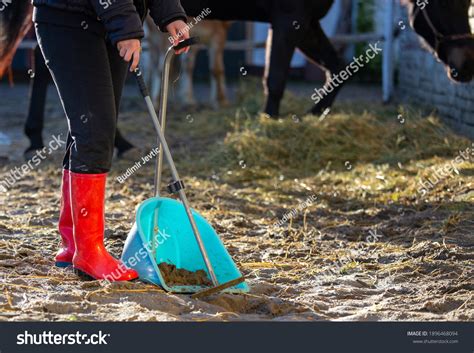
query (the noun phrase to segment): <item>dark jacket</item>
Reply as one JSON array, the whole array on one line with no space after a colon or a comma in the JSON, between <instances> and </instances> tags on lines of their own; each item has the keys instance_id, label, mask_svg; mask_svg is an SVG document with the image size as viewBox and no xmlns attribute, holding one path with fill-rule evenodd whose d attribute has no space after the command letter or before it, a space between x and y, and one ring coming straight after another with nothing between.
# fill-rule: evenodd
<instances>
[{"instance_id":1,"label":"dark jacket","mask_svg":"<svg viewBox=\"0 0 474 353\"><path fill-rule=\"evenodd\" d=\"M139 39L143 38L144 34L142 23L149 12L159 29L165 31L168 24L179 19L186 21L186 15L181 5L179 0L72 0L33 0L33 5L39 7L43 6L66 11L84 14L100 20L103 24L113 45L122 40L135 38Z\"/></svg>"}]
</instances>

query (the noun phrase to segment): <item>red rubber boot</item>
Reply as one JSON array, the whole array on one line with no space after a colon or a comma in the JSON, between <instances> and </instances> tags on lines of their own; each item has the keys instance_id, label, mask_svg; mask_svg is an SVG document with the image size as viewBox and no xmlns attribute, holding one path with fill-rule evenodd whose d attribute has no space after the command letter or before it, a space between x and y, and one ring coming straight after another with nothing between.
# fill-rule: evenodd
<instances>
[{"instance_id":1,"label":"red rubber boot","mask_svg":"<svg viewBox=\"0 0 474 353\"><path fill-rule=\"evenodd\" d=\"M59 267L66 267L72 265L72 261L75 251L75 246L73 234L73 225L72 212L70 200L70 172L64 168L63 173L61 191L62 194L61 199L59 223L58 227L60 235L62 239L62 248L60 249L55 257L55 265Z\"/></svg>"},{"instance_id":2,"label":"red rubber boot","mask_svg":"<svg viewBox=\"0 0 474 353\"><path fill-rule=\"evenodd\" d=\"M123 281L132 280L138 277L136 271L129 269L120 261L111 256L104 247L104 227L105 217L104 213L105 189L107 174L79 174L70 172L71 178L71 189L72 211L74 227L74 238L76 246L76 250L73 259L73 267L80 273L85 274L95 279L105 279L111 281Z\"/></svg>"}]
</instances>

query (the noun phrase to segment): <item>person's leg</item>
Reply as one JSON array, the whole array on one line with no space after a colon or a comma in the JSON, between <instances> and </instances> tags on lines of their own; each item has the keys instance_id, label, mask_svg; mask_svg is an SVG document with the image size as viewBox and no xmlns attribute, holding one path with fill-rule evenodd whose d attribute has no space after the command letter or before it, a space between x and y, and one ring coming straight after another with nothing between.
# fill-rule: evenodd
<instances>
[{"instance_id":1,"label":"person's leg","mask_svg":"<svg viewBox=\"0 0 474 353\"><path fill-rule=\"evenodd\" d=\"M30 145L25 152L25 157L31 151L35 151L44 147L42 135L44 116L45 104L48 86L51 80L49 72L44 62L39 46L37 46L34 51L34 73L35 75L32 81L30 92L30 100L28 114L24 129L26 135L30 141Z\"/></svg>"},{"instance_id":2,"label":"person's leg","mask_svg":"<svg viewBox=\"0 0 474 353\"><path fill-rule=\"evenodd\" d=\"M59 93L69 125L68 162L72 214L75 251L72 262L75 269L96 279L129 280L137 277L136 272L128 269L119 261L113 258L106 250L103 243L104 229L104 208L106 177L111 165L117 117L112 76L105 39L97 34L77 28L60 27L44 24L36 24L36 31L41 48Z\"/></svg>"},{"instance_id":3,"label":"person's leg","mask_svg":"<svg viewBox=\"0 0 474 353\"><path fill-rule=\"evenodd\" d=\"M106 173L110 170L111 166L116 125L116 114L114 93L107 50L104 39L92 32L74 28L62 27L46 24L36 24L38 38L43 54L56 86L68 121L70 138L68 169L74 173L93 174Z\"/></svg>"}]
</instances>

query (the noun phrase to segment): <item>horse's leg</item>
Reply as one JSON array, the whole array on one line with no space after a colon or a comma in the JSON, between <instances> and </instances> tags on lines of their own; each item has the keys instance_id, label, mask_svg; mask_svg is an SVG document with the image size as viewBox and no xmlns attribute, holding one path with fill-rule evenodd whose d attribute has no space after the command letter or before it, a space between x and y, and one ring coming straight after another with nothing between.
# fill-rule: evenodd
<instances>
[{"instance_id":1,"label":"horse's leg","mask_svg":"<svg viewBox=\"0 0 474 353\"><path fill-rule=\"evenodd\" d=\"M114 146L117 148L118 154L119 157L123 155L126 152L135 147L135 146L125 139L118 128L117 128L114 142Z\"/></svg>"},{"instance_id":2,"label":"horse's leg","mask_svg":"<svg viewBox=\"0 0 474 353\"><path fill-rule=\"evenodd\" d=\"M222 107L228 105L226 94L225 68L224 63L224 55L225 43L227 36L227 30L223 26L216 32L214 40L211 41L211 45L209 49L211 80L211 104L215 107Z\"/></svg>"},{"instance_id":3,"label":"horse's leg","mask_svg":"<svg viewBox=\"0 0 474 353\"><path fill-rule=\"evenodd\" d=\"M265 71L263 81L266 100L264 112L272 117L277 117L279 114L280 103L284 93L285 89L292 57L296 46L296 41L292 40L292 36L289 36L284 26L274 26L269 31L267 39L266 52L266 58Z\"/></svg>"},{"instance_id":4,"label":"horse's leg","mask_svg":"<svg viewBox=\"0 0 474 353\"><path fill-rule=\"evenodd\" d=\"M210 86L209 103L213 109L217 109L219 106L218 100L217 83L219 73L218 72L216 67L216 63L217 51L216 44L213 37L208 48L209 62L210 82Z\"/></svg>"},{"instance_id":5,"label":"horse's leg","mask_svg":"<svg viewBox=\"0 0 474 353\"><path fill-rule=\"evenodd\" d=\"M311 61L319 66L326 71L326 83L331 79L332 75L341 72L345 67L344 63L333 46L317 21L314 21L312 25L303 36L302 40L298 43L298 47L301 51ZM334 89L322 98L318 96L316 97L318 101L311 110L311 114L319 115L324 112L327 108L331 107L339 91L345 82L341 81L343 83L338 83L334 82Z\"/></svg>"},{"instance_id":6,"label":"horse's leg","mask_svg":"<svg viewBox=\"0 0 474 353\"><path fill-rule=\"evenodd\" d=\"M230 105L227 97L226 86L225 70L224 61L224 48L219 48L216 53L216 58L215 62L214 75L216 76L217 88L217 100L220 107L224 107Z\"/></svg>"},{"instance_id":7,"label":"horse's leg","mask_svg":"<svg viewBox=\"0 0 474 353\"><path fill-rule=\"evenodd\" d=\"M195 106L196 102L194 95L193 84L193 76L195 65L196 58L198 53L198 49L191 47L187 55L181 56L177 60L181 60L182 66L182 71L180 75L180 80L178 81L179 97L183 97L184 101L184 105L189 106Z\"/></svg>"},{"instance_id":8,"label":"horse's leg","mask_svg":"<svg viewBox=\"0 0 474 353\"><path fill-rule=\"evenodd\" d=\"M43 148L42 129L43 131L45 104L48 86L51 79L50 74L45 64L44 60L38 45L34 52L35 69L35 74L31 88L30 95L30 103L26 122L24 127L24 131L30 141L30 147L24 152L26 153Z\"/></svg>"},{"instance_id":9,"label":"horse's leg","mask_svg":"<svg viewBox=\"0 0 474 353\"><path fill-rule=\"evenodd\" d=\"M220 107L228 106L229 102L227 96L227 90L225 72L224 55L225 47L229 30L232 22L221 22L220 25L220 29L217 42L218 42L218 46L216 54L216 71L220 73L217 80L217 92L218 96L217 97Z\"/></svg>"}]
</instances>

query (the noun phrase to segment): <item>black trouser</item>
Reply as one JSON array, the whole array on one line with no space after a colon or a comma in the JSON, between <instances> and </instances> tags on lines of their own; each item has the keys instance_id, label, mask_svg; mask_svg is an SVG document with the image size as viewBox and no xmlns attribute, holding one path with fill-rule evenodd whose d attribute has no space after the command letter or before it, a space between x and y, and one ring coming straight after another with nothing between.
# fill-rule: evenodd
<instances>
[{"instance_id":1,"label":"black trouser","mask_svg":"<svg viewBox=\"0 0 474 353\"><path fill-rule=\"evenodd\" d=\"M65 168L77 173L87 173L91 174L108 172L111 167L119 106L123 88L126 78L128 65L120 56L118 50L107 41L104 35L80 28L60 26L43 23L36 23L35 27L39 44L58 91L68 121L69 133L66 153L63 164Z\"/></svg>"},{"instance_id":2,"label":"black trouser","mask_svg":"<svg viewBox=\"0 0 474 353\"><path fill-rule=\"evenodd\" d=\"M34 77L32 81L30 92L30 100L27 119L25 123L24 131L30 140L30 146L27 150L33 150L40 149L44 147L42 135L44 120L45 105L48 87L48 86L51 81L51 76L44 62L44 58L38 45L34 51ZM119 129L117 127L115 138L115 147L118 149L119 155L124 152L133 147L134 146L122 136Z\"/></svg>"}]
</instances>

